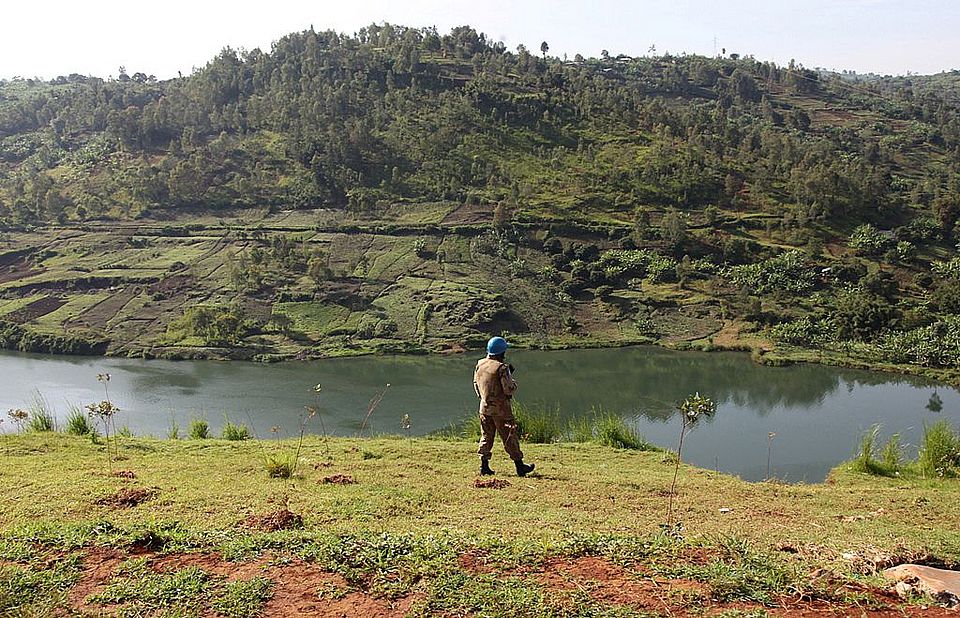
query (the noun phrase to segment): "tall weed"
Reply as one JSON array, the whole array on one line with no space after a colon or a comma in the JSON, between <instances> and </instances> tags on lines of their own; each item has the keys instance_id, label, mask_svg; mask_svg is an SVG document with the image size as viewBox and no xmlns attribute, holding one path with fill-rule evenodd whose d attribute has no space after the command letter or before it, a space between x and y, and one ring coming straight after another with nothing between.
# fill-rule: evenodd
<instances>
[{"instance_id":1,"label":"tall weed","mask_svg":"<svg viewBox=\"0 0 960 618\"><path fill-rule=\"evenodd\" d=\"M79 406L71 405L69 411L65 429L67 434L78 436L87 436L91 434L93 429L88 416Z\"/></svg>"},{"instance_id":2,"label":"tall weed","mask_svg":"<svg viewBox=\"0 0 960 618\"><path fill-rule=\"evenodd\" d=\"M203 419L196 418L191 420L189 427L189 437L192 439L200 440L209 438L209 423Z\"/></svg>"},{"instance_id":3,"label":"tall weed","mask_svg":"<svg viewBox=\"0 0 960 618\"><path fill-rule=\"evenodd\" d=\"M31 432L50 432L56 430L56 423L54 414L49 405L43 397L38 393L34 396L34 400L29 410L29 419L27 423L27 430Z\"/></svg>"},{"instance_id":4,"label":"tall weed","mask_svg":"<svg viewBox=\"0 0 960 618\"><path fill-rule=\"evenodd\" d=\"M222 431L222 438L231 441L243 441L251 438L251 433L248 427L244 424L235 424L226 419Z\"/></svg>"},{"instance_id":5,"label":"tall weed","mask_svg":"<svg viewBox=\"0 0 960 618\"><path fill-rule=\"evenodd\" d=\"M960 464L960 437L952 429L947 421L941 420L931 425L924 424L924 433L918 459L918 466L922 474L929 478L951 476L956 475L956 469Z\"/></svg>"}]
</instances>

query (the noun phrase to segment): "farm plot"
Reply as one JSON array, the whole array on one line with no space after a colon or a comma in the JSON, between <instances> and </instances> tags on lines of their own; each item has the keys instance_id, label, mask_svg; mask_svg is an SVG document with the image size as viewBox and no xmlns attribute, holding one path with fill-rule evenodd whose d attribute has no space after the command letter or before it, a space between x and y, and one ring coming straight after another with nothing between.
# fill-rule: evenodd
<instances>
[{"instance_id":1,"label":"farm plot","mask_svg":"<svg viewBox=\"0 0 960 618\"><path fill-rule=\"evenodd\" d=\"M65 304L65 300L57 296L32 295L21 299L12 300L0 310L0 317L5 321L20 324L32 321L58 309Z\"/></svg>"},{"instance_id":2,"label":"farm plot","mask_svg":"<svg viewBox=\"0 0 960 618\"><path fill-rule=\"evenodd\" d=\"M55 310L44 315L33 321L36 330L40 332L61 332L66 329L67 323L78 318L90 308L111 297L114 293L110 291L99 291L95 292L76 294L69 296L67 302Z\"/></svg>"}]
</instances>

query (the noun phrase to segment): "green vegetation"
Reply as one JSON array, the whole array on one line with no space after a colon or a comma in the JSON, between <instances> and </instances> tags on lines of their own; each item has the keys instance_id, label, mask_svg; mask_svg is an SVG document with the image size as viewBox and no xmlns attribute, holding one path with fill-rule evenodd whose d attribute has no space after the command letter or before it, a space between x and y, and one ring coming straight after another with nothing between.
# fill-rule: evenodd
<instances>
[{"instance_id":1,"label":"green vegetation","mask_svg":"<svg viewBox=\"0 0 960 618\"><path fill-rule=\"evenodd\" d=\"M891 477L914 478L928 478L932 479L957 476L960 471L960 437L947 421L941 420L929 425L924 424L924 432L916 461L905 461L899 434L891 435L880 451L879 459L877 458L878 442L881 427L876 425L862 435L856 457L850 463L850 469L857 472Z\"/></svg>"},{"instance_id":2,"label":"green vegetation","mask_svg":"<svg viewBox=\"0 0 960 618\"><path fill-rule=\"evenodd\" d=\"M91 435L95 430L91 424L89 418L79 406L70 406L65 428L66 433L77 436L84 436Z\"/></svg>"},{"instance_id":3,"label":"green vegetation","mask_svg":"<svg viewBox=\"0 0 960 618\"><path fill-rule=\"evenodd\" d=\"M190 439L198 440L207 439L209 436L209 425L207 421L202 419L192 419L189 426L189 434Z\"/></svg>"},{"instance_id":4,"label":"green vegetation","mask_svg":"<svg viewBox=\"0 0 960 618\"><path fill-rule=\"evenodd\" d=\"M225 418L225 421L222 430L222 436L223 440L236 441L248 440L252 437L249 429L244 423L236 424ZM203 437L202 435L197 437Z\"/></svg>"},{"instance_id":5,"label":"green vegetation","mask_svg":"<svg viewBox=\"0 0 960 618\"><path fill-rule=\"evenodd\" d=\"M132 614L185 613L241 616L266 615L300 594L346 613L394 604L413 616L453 613L523 616L626 616L708 609L712 614L735 610L757 615L771 608L792 609L797 589L844 614L862 607L897 610L890 596L876 590L878 569L902 561L923 560L950 565L959 563L956 478L913 475L895 479L838 468L826 485L749 484L731 477L686 467L675 500L676 529L661 531L675 459L660 453L570 442L525 445L540 472L496 490L473 487L475 460L458 440L388 438L366 439L309 437L278 441L277 448L297 449L306 463L301 473L280 481L263 472L261 444L211 439L200 442L130 438L119 444L127 478L102 473L103 445L60 433L8 435L0 462L0 607L4 612L50 613L53 608ZM153 490L148 502L119 504L112 497ZM917 526L917 509L922 509L924 526Z\"/></svg>"},{"instance_id":6,"label":"green vegetation","mask_svg":"<svg viewBox=\"0 0 960 618\"><path fill-rule=\"evenodd\" d=\"M139 73L108 80L71 74L45 82L17 78L0 84L0 347L64 353L259 359L441 351L477 347L491 334L508 334L518 346L557 347L658 343L676 347L752 349L758 362L812 361L910 371L958 381L960 142L957 73L894 79L837 74L737 57L665 56L560 59L498 44L465 26L448 33L383 24L349 35L310 30L281 37L268 52L226 50L189 76L161 82Z\"/></svg>"}]
</instances>

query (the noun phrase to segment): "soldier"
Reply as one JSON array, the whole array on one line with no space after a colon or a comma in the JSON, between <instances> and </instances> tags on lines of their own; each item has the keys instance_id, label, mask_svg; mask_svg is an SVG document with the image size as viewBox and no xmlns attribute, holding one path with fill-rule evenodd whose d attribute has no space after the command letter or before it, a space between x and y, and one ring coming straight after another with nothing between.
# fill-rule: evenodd
<instances>
[{"instance_id":1,"label":"soldier","mask_svg":"<svg viewBox=\"0 0 960 618\"><path fill-rule=\"evenodd\" d=\"M474 388L480 400L480 414L481 436L478 452L481 458L480 475L493 475L494 471L489 466L495 435L499 433L506 452L515 463L517 474L522 477L534 470L534 464L525 464L519 443L518 428L512 412L511 399L518 386L512 375L513 367L505 362L505 354L508 347L506 340L501 337L493 337L487 343L487 357L477 362L474 378Z\"/></svg>"}]
</instances>

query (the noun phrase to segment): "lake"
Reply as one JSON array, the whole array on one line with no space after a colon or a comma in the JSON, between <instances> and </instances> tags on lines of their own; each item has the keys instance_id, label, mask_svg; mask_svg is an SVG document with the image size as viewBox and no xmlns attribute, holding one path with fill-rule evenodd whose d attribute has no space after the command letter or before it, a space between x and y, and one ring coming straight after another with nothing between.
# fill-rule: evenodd
<instances>
[{"instance_id":1,"label":"lake","mask_svg":"<svg viewBox=\"0 0 960 618\"><path fill-rule=\"evenodd\" d=\"M935 385L918 378L813 365L777 368L755 365L745 353L676 352L650 347L553 351L510 351L509 360L517 366L518 397L524 404L557 407L568 417L599 408L624 415L652 442L675 450L680 420L673 406L695 390L718 402L717 415L698 426L684 442L684 460L756 481L766 477L768 433L773 432L771 474L789 482L823 480L830 468L853 455L860 435L874 424L882 424L881 439L898 432L913 457L925 423L943 418L960 427L960 394L953 388ZM279 426L282 436L295 436L302 407L315 404L314 385L322 384L320 407L327 430L338 435L356 435L372 399L384 394L371 417L373 432L402 433L401 417L410 415L412 435L424 435L474 414L478 405L472 387L472 369L478 356L381 356L270 364L205 361L173 361L31 355L0 351L0 410L28 407L37 396L43 396L62 424L70 404L81 405L104 399L104 390L96 374L110 373L109 396L121 409L116 426L128 426L134 433L166 436L171 426L178 423L182 437L192 418L206 418L216 434L226 419L251 425L259 437L271 437L270 427ZM9 433L11 425L8 418L0 427ZM942 405L930 405L935 393ZM315 418L310 431L320 433ZM505 457L498 443L495 457Z\"/></svg>"}]
</instances>

